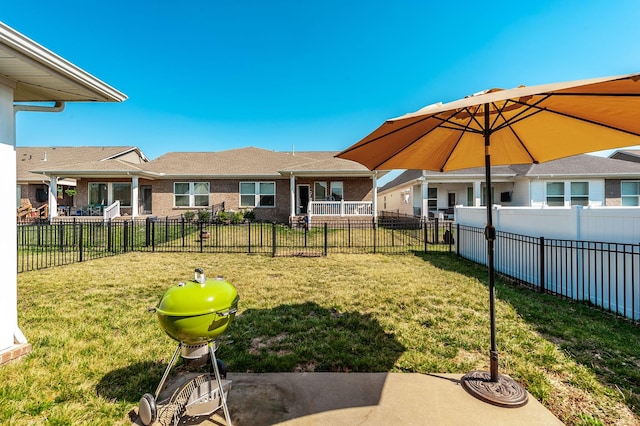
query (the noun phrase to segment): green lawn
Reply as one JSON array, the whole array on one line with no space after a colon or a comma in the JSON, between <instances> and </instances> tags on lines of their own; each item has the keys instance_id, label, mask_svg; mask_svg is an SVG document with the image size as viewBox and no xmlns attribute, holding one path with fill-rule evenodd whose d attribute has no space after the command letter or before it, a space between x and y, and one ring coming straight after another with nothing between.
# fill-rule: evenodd
<instances>
[{"instance_id":1,"label":"green lawn","mask_svg":"<svg viewBox=\"0 0 640 426\"><path fill-rule=\"evenodd\" d=\"M0 368L0 424L127 424L129 412L136 407L142 394L154 391L177 343L166 336L147 307L155 305L168 287L193 276L194 267L202 267L209 276L222 275L236 286L240 295L239 314L220 340L219 354L232 372L303 371L464 373L476 369L488 369L489 323L486 270L449 254L431 253L425 258L411 255L358 255L332 254L327 257L271 257L259 255L132 253L18 275L19 323L34 349L28 357ZM497 333L501 372L511 375L567 425L631 425L640 423L640 328L588 307L497 282Z\"/></svg>"}]
</instances>

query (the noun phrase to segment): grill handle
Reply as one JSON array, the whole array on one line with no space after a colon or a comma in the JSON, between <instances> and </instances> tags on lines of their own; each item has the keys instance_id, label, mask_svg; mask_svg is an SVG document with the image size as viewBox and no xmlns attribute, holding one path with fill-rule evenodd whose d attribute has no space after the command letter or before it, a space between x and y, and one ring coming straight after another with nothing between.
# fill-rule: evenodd
<instances>
[{"instance_id":1,"label":"grill handle","mask_svg":"<svg viewBox=\"0 0 640 426\"><path fill-rule=\"evenodd\" d=\"M237 313L237 308L233 308L225 312L217 312L216 315L220 317L226 317Z\"/></svg>"},{"instance_id":2,"label":"grill handle","mask_svg":"<svg viewBox=\"0 0 640 426\"><path fill-rule=\"evenodd\" d=\"M203 284L206 282L206 278L202 269L200 268L196 268L194 272L194 281Z\"/></svg>"}]
</instances>

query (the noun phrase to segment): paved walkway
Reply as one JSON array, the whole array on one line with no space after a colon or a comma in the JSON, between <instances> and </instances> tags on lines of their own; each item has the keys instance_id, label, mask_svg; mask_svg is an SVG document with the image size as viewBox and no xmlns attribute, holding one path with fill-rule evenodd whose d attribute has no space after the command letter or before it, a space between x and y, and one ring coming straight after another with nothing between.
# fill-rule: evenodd
<instances>
[{"instance_id":1,"label":"paved walkway","mask_svg":"<svg viewBox=\"0 0 640 426\"><path fill-rule=\"evenodd\" d=\"M294 426L413 425L453 425L530 426L563 425L559 420L530 395L526 406L515 408L502 408L481 401L467 393L458 382L462 375L457 374L375 373L278 373L256 374L230 372L227 378L233 382L228 395L228 407L234 426L258 426L279 425ZM225 425L223 409L208 417L204 416L188 419L180 424ZM167 393L186 380L187 376L167 382ZM136 421L136 412L129 414Z\"/></svg>"}]
</instances>

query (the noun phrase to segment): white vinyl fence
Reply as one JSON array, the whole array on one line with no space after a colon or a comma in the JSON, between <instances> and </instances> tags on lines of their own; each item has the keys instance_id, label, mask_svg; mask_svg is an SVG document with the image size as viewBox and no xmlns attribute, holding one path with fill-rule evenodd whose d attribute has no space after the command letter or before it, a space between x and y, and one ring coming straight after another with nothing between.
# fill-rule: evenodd
<instances>
[{"instance_id":1,"label":"white vinyl fence","mask_svg":"<svg viewBox=\"0 0 640 426\"><path fill-rule=\"evenodd\" d=\"M497 272L542 290L579 301L587 302L635 321L640 321L640 237L636 234L640 220L640 209L614 208L600 208L545 209L497 208L493 211L497 234L495 245L495 267ZM482 264L487 264L486 243L483 232L486 220L486 210L482 208L456 208L457 234L457 250L461 256ZM620 223L623 229L618 230L615 222ZM576 239L575 235L581 235L583 239ZM515 229L519 222L521 231ZM606 232L614 228L618 232Z\"/></svg>"}]
</instances>

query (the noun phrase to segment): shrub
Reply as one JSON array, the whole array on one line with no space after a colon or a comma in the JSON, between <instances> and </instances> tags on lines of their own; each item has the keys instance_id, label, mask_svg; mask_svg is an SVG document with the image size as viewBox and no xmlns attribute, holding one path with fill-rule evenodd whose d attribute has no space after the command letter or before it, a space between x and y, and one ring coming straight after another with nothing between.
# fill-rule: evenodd
<instances>
[{"instance_id":1,"label":"shrub","mask_svg":"<svg viewBox=\"0 0 640 426\"><path fill-rule=\"evenodd\" d=\"M198 220L199 222L208 223L210 222L211 214L209 210L205 209L202 209L197 212Z\"/></svg>"},{"instance_id":2,"label":"shrub","mask_svg":"<svg viewBox=\"0 0 640 426\"><path fill-rule=\"evenodd\" d=\"M221 222L226 222L230 220L230 216L229 213L225 212L224 210L220 210L217 214L217 219Z\"/></svg>"},{"instance_id":3,"label":"shrub","mask_svg":"<svg viewBox=\"0 0 640 426\"><path fill-rule=\"evenodd\" d=\"M244 219L251 220L249 221L254 221L255 219L255 214L254 210L246 210L244 213Z\"/></svg>"},{"instance_id":4,"label":"shrub","mask_svg":"<svg viewBox=\"0 0 640 426\"><path fill-rule=\"evenodd\" d=\"M230 215L230 221L232 224L236 224L241 223L244 219L243 213L238 211L239 212L231 212Z\"/></svg>"},{"instance_id":5,"label":"shrub","mask_svg":"<svg viewBox=\"0 0 640 426\"><path fill-rule=\"evenodd\" d=\"M185 221L189 222L193 221L193 220L195 216L195 212L191 210L187 210L189 211L184 212L183 216L185 220Z\"/></svg>"}]
</instances>

